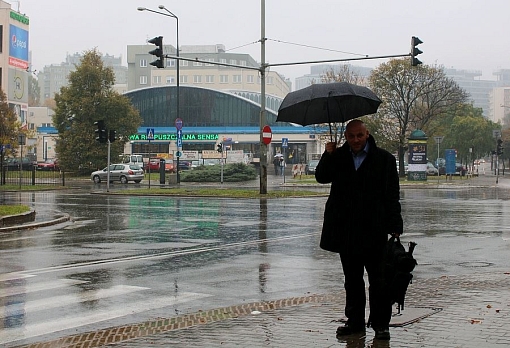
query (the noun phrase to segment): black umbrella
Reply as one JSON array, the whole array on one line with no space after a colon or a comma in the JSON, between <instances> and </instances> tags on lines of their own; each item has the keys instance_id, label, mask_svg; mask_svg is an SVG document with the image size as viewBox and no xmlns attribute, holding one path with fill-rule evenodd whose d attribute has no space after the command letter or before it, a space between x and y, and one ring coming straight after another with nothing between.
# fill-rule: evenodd
<instances>
[{"instance_id":1,"label":"black umbrella","mask_svg":"<svg viewBox=\"0 0 510 348\"><path fill-rule=\"evenodd\" d=\"M299 124L304 126L314 124L328 123L331 131L331 123L342 123L355 118L366 115L376 113L381 101L371 90L366 87L360 86L345 82L334 82L336 83L315 84L300 90L289 93L284 99L278 110L277 122L289 122Z\"/></svg>"}]
</instances>

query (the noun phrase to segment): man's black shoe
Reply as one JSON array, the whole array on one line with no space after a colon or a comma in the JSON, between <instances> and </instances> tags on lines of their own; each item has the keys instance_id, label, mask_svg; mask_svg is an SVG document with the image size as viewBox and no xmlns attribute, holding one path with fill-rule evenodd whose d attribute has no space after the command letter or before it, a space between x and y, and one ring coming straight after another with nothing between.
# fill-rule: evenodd
<instances>
[{"instance_id":1,"label":"man's black shoe","mask_svg":"<svg viewBox=\"0 0 510 348\"><path fill-rule=\"evenodd\" d=\"M337 328L336 335L339 336L345 336L365 332L365 327L364 323L360 325L355 325L348 322L343 326L341 326Z\"/></svg>"},{"instance_id":2,"label":"man's black shoe","mask_svg":"<svg viewBox=\"0 0 510 348\"><path fill-rule=\"evenodd\" d=\"M390 333L389 329L385 328L386 329L374 329L375 331L375 339L382 340L390 340Z\"/></svg>"}]
</instances>

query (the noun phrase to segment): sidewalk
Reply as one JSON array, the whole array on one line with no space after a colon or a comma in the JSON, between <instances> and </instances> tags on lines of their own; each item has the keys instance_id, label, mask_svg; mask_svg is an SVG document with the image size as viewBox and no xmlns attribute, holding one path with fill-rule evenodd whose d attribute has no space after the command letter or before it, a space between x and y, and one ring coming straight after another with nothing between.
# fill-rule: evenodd
<instances>
[{"instance_id":1,"label":"sidewalk","mask_svg":"<svg viewBox=\"0 0 510 348\"><path fill-rule=\"evenodd\" d=\"M27 345L23 347L182 347L362 347L477 347L510 347L510 270L472 266L470 274L459 276L441 276L423 279L415 277L407 292L405 309L391 321L391 341L374 341L373 329L367 329L366 335L353 337L340 341L334 336L343 314L345 295L342 289L335 293L311 294L301 297L285 298L268 302L235 304L222 308L206 308L202 311L180 316L173 316L169 313L168 317L66 337L52 341ZM495 176L486 175L467 180L462 180L454 184L475 186L510 188L510 178L500 177L496 186Z\"/></svg>"}]
</instances>

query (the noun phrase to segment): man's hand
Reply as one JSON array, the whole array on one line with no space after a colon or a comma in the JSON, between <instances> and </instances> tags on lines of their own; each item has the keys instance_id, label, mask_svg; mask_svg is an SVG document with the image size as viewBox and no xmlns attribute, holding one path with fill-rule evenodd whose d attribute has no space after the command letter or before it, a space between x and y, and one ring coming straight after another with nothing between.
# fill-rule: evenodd
<instances>
[{"instance_id":1,"label":"man's hand","mask_svg":"<svg viewBox=\"0 0 510 348\"><path fill-rule=\"evenodd\" d=\"M327 144L326 142L325 148L326 152L330 154L334 152L335 151L337 147L337 143L335 142L328 142Z\"/></svg>"}]
</instances>

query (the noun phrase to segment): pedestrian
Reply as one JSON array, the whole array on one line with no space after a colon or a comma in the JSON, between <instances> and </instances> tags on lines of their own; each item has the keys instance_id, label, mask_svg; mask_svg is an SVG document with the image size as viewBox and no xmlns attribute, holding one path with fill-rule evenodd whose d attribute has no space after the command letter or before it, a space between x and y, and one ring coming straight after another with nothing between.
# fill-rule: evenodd
<instances>
[{"instance_id":1,"label":"pedestrian","mask_svg":"<svg viewBox=\"0 0 510 348\"><path fill-rule=\"evenodd\" d=\"M344 133L346 141L342 146L337 148L336 142L328 142L317 166L315 175L317 182L324 184L331 183L330 193L325 208L320 247L325 250L339 253L344 275L344 286L346 293L345 315L347 319L346 324L337 328L337 337L365 332L365 327L372 327L375 332L375 338L381 340L390 340L389 323L391 318L392 306L384 276L385 254L388 235L400 235L403 231L403 222L401 214L399 178L396 169L396 159L392 154L378 147L363 122L357 119L349 122ZM364 276L364 270L368 273L370 317L365 324L365 312L366 300Z\"/></svg>"},{"instance_id":2,"label":"pedestrian","mask_svg":"<svg viewBox=\"0 0 510 348\"><path fill-rule=\"evenodd\" d=\"M279 167L280 163L279 158L278 156L275 156L273 162L274 167L275 175L278 175L279 173Z\"/></svg>"},{"instance_id":3,"label":"pedestrian","mask_svg":"<svg viewBox=\"0 0 510 348\"><path fill-rule=\"evenodd\" d=\"M280 161L279 165L280 169L280 175L282 176L284 175L285 167L285 162L283 157L280 157Z\"/></svg>"}]
</instances>

